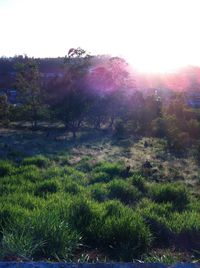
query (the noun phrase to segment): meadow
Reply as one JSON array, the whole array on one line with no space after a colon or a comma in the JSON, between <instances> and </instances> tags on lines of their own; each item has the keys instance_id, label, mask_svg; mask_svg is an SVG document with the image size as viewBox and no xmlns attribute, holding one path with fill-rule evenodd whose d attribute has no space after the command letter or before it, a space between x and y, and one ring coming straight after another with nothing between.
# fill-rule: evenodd
<instances>
[{"instance_id":1,"label":"meadow","mask_svg":"<svg viewBox=\"0 0 200 268\"><path fill-rule=\"evenodd\" d=\"M47 138L46 132L41 130L36 131L1 128L0 151L0 259L12 261L42 260L55 261L78 262L137 261L173 263L179 261L197 261L200 257L200 224L199 167L191 152L185 156L177 156L167 150L165 139L140 136L132 136L118 139L111 133L102 131L84 132L78 133L75 140L68 134L50 132ZM149 161L151 167L145 167L145 161Z\"/></svg>"}]
</instances>

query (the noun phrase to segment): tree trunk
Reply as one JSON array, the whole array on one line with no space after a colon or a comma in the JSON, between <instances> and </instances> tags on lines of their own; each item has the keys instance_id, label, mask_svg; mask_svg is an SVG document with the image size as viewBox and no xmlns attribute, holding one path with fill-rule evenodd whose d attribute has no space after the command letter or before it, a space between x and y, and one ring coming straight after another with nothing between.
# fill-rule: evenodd
<instances>
[{"instance_id":1,"label":"tree trunk","mask_svg":"<svg viewBox=\"0 0 200 268\"><path fill-rule=\"evenodd\" d=\"M112 128L114 123L114 117L111 117L110 121L109 128Z\"/></svg>"}]
</instances>

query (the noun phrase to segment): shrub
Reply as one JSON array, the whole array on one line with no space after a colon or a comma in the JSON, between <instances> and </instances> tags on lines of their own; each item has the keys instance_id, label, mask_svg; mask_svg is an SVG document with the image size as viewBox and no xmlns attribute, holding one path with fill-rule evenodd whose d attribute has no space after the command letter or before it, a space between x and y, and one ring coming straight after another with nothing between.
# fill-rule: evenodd
<instances>
[{"instance_id":1,"label":"shrub","mask_svg":"<svg viewBox=\"0 0 200 268\"><path fill-rule=\"evenodd\" d=\"M42 197L49 193L56 193L58 190L58 183L54 181L46 181L40 184L36 187L35 194L36 196L40 196Z\"/></svg>"},{"instance_id":2,"label":"shrub","mask_svg":"<svg viewBox=\"0 0 200 268\"><path fill-rule=\"evenodd\" d=\"M183 210L189 202L189 197L187 192L184 186L174 183L169 183L165 184L154 184L150 189L150 196L154 202L162 203L171 202L174 206L175 209L179 210Z\"/></svg>"},{"instance_id":3,"label":"shrub","mask_svg":"<svg viewBox=\"0 0 200 268\"><path fill-rule=\"evenodd\" d=\"M116 180L111 181L109 185L108 186L108 194L109 198L114 199L118 199L122 202L126 204L130 204L134 202L139 200L141 196L141 194L137 188L131 185L130 185L125 181L118 179L119 180L115 179Z\"/></svg>"}]
</instances>

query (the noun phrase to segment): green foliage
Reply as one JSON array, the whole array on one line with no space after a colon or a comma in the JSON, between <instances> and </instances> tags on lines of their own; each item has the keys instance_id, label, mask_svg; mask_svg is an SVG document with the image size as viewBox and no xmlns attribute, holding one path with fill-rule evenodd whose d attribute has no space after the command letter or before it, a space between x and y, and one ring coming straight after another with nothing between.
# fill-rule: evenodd
<instances>
[{"instance_id":1,"label":"green foliage","mask_svg":"<svg viewBox=\"0 0 200 268\"><path fill-rule=\"evenodd\" d=\"M107 174L112 178L116 176L120 176L122 173L124 169L123 165L121 163L117 163L101 162L103 163L99 163L94 169L94 172L103 172Z\"/></svg>"},{"instance_id":2,"label":"green foliage","mask_svg":"<svg viewBox=\"0 0 200 268\"><path fill-rule=\"evenodd\" d=\"M5 95L0 95L0 124L3 124L4 126L8 126L9 122L10 108L10 103L9 105L6 93Z\"/></svg>"},{"instance_id":3,"label":"green foliage","mask_svg":"<svg viewBox=\"0 0 200 268\"><path fill-rule=\"evenodd\" d=\"M185 209L185 208L189 202L189 197L187 192L184 186L179 184L174 183L169 183L167 184L154 184L150 189L150 193L149 193L153 201L160 203L163 203L170 202L173 204L174 208L178 210L182 210Z\"/></svg>"},{"instance_id":4,"label":"green foliage","mask_svg":"<svg viewBox=\"0 0 200 268\"><path fill-rule=\"evenodd\" d=\"M170 261L170 256L165 258L160 255L149 256L149 247L167 247L176 245L180 250L183 237L187 243L183 247L197 249L199 244L193 241L200 236L199 215L200 210L198 197L192 197L188 190L182 185L177 183L151 183L143 178L139 172L134 172L127 179L123 178L124 166L120 163L101 162L85 173L77 169L84 170L78 164L73 167L68 164L63 165L60 161L41 156L26 158L19 164L1 160L0 166L5 167L4 172L1 177L0 192L0 241L1 259L9 257L19 258L23 260L34 259L42 259L72 261L77 253L84 254L85 250L79 247L81 243L86 248L97 248L112 260L125 261L131 261L137 258L142 259L145 253L146 259L159 257L165 261Z\"/></svg>"},{"instance_id":5,"label":"green foliage","mask_svg":"<svg viewBox=\"0 0 200 268\"><path fill-rule=\"evenodd\" d=\"M22 163L24 165L35 165L40 168L44 168L48 166L50 164L50 160L47 158L41 155L37 155L39 156L25 158Z\"/></svg>"},{"instance_id":6,"label":"green foliage","mask_svg":"<svg viewBox=\"0 0 200 268\"><path fill-rule=\"evenodd\" d=\"M0 177L1 177L11 174L15 170L13 165L12 163L7 161L1 160L0 163Z\"/></svg>"},{"instance_id":7,"label":"green foliage","mask_svg":"<svg viewBox=\"0 0 200 268\"><path fill-rule=\"evenodd\" d=\"M148 250L151 243L151 236L150 232L148 228L145 224L140 216L124 208L124 213L120 216L108 216L105 221L104 225L102 227L102 235L101 240L104 245L109 249L111 255L121 261L125 261L132 260Z\"/></svg>"},{"instance_id":8,"label":"green foliage","mask_svg":"<svg viewBox=\"0 0 200 268\"><path fill-rule=\"evenodd\" d=\"M77 199L75 199L73 203L70 205L69 210L69 222L71 226L75 229L80 231L82 234L86 234L87 233L87 229L91 222L95 216L95 213L91 202L85 199L79 198Z\"/></svg>"},{"instance_id":9,"label":"green foliage","mask_svg":"<svg viewBox=\"0 0 200 268\"><path fill-rule=\"evenodd\" d=\"M2 236L1 247L1 253L0 253L2 258L15 257L19 257L25 260L29 259L42 247L43 243L42 241L38 240L39 241L34 240L32 236L28 230L25 230L14 229L10 230L3 230Z\"/></svg>"},{"instance_id":10,"label":"green foliage","mask_svg":"<svg viewBox=\"0 0 200 268\"><path fill-rule=\"evenodd\" d=\"M108 186L108 194L109 198L114 199L118 199L122 202L126 204L131 204L139 200L141 196L141 194L137 188L133 186L128 184L126 181L120 180L114 179L116 180L111 181L109 185Z\"/></svg>"},{"instance_id":11,"label":"green foliage","mask_svg":"<svg viewBox=\"0 0 200 268\"><path fill-rule=\"evenodd\" d=\"M84 172L90 172L92 169L94 165L92 163L90 157L85 157L81 159L81 160L76 166L77 169Z\"/></svg>"},{"instance_id":12,"label":"green foliage","mask_svg":"<svg viewBox=\"0 0 200 268\"><path fill-rule=\"evenodd\" d=\"M58 210L58 209L54 208L54 210L50 210L39 211L35 214L33 220L32 218L31 224L33 227L33 236L41 239L45 242L41 250L44 257L49 258L57 258L64 259L69 261L72 257L73 252L79 247L81 236L76 232L71 229L66 221L62 216Z\"/></svg>"},{"instance_id":13,"label":"green foliage","mask_svg":"<svg viewBox=\"0 0 200 268\"><path fill-rule=\"evenodd\" d=\"M138 174L134 174L130 179L131 182L133 186L135 186L139 191L144 192L146 191L146 187L144 178L140 175Z\"/></svg>"},{"instance_id":14,"label":"green foliage","mask_svg":"<svg viewBox=\"0 0 200 268\"><path fill-rule=\"evenodd\" d=\"M180 257L176 256L175 254L168 251L165 252L161 254L160 252L160 254L156 253L156 252L144 255L142 259L144 262L151 263L160 263L170 265L180 262Z\"/></svg>"},{"instance_id":15,"label":"green foliage","mask_svg":"<svg viewBox=\"0 0 200 268\"><path fill-rule=\"evenodd\" d=\"M111 176L107 173L106 172L102 172L98 171L99 172L93 172L91 175L91 177L90 182L93 183L110 182L108 181L112 180L112 176Z\"/></svg>"},{"instance_id":16,"label":"green foliage","mask_svg":"<svg viewBox=\"0 0 200 268\"><path fill-rule=\"evenodd\" d=\"M36 62L34 59L30 59L26 57L25 62L21 64L18 64L17 72L18 70L18 72L16 80L16 85L18 92L18 101L20 102L20 106L18 107L18 111L21 116L21 118L16 118L19 120L30 120L32 124L32 125L35 129L37 126L38 120L42 118L45 110L45 108L42 91L41 88L41 84L39 70Z\"/></svg>"},{"instance_id":17,"label":"green foliage","mask_svg":"<svg viewBox=\"0 0 200 268\"><path fill-rule=\"evenodd\" d=\"M43 197L47 195L48 194L56 193L57 192L59 187L57 182L55 181L46 181L42 183L37 186L35 191L35 195L38 196Z\"/></svg>"},{"instance_id":18,"label":"green foliage","mask_svg":"<svg viewBox=\"0 0 200 268\"><path fill-rule=\"evenodd\" d=\"M108 192L107 187L103 184L97 183L99 184L95 184L90 188L91 196L94 200L101 202L103 202L108 199Z\"/></svg>"},{"instance_id":19,"label":"green foliage","mask_svg":"<svg viewBox=\"0 0 200 268\"><path fill-rule=\"evenodd\" d=\"M80 187L77 183L73 182L70 182L64 185L64 191L72 194L77 194L81 191Z\"/></svg>"}]
</instances>

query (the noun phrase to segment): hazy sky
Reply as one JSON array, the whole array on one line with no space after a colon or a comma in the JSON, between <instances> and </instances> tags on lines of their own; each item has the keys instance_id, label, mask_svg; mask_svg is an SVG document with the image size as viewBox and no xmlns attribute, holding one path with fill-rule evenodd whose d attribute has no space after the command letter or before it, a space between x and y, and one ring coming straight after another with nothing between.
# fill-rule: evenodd
<instances>
[{"instance_id":1,"label":"hazy sky","mask_svg":"<svg viewBox=\"0 0 200 268\"><path fill-rule=\"evenodd\" d=\"M169 70L184 65L200 65L200 34L199 30L200 24L200 0L0 0L0 55L11 56L18 54L25 54L36 57L59 56L63 56L67 54L69 48L79 46L89 51L93 54L110 54L123 56L137 68L146 71L162 71Z\"/></svg>"}]
</instances>

